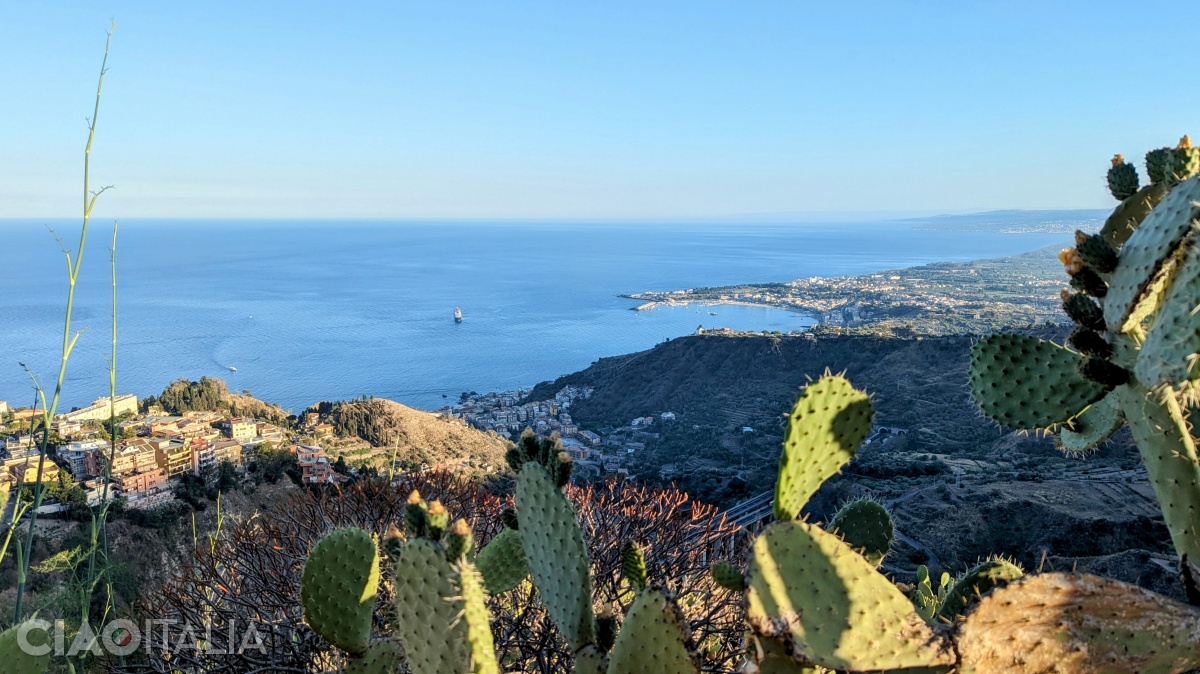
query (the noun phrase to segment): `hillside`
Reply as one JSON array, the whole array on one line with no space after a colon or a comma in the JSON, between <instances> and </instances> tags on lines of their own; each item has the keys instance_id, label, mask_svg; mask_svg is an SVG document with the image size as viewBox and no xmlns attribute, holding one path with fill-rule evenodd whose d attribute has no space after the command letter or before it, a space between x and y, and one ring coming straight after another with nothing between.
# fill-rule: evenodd
<instances>
[{"instance_id":1,"label":"hillside","mask_svg":"<svg viewBox=\"0 0 1200 674\"><path fill-rule=\"evenodd\" d=\"M574 402L570 413L584 428L617 428L637 417L675 412L675 422L657 420L650 429L636 433L647 446L632 457L631 472L648 479L668 478L700 499L727 505L772 488L787 414L805 379L818 377L827 369L845 373L853 383L871 393L876 410L875 424L890 429L870 439L843 475L827 483L812 505L812 514L820 520L848 498L867 494L889 504L903 536L892 562L901 573L925 562L957 570L989 553L1005 553L1034 568L1041 562L1067 568L1078 565L1165 590L1171 583L1163 555L1171 550L1152 492L1126 430L1086 459L1066 458L1050 439L1001 429L977 413L965 389L970 337L883 338L863 336L811 337L697 335L671 340L641 353L602 359L585 370L537 386L529 397L540 400L569 384L594 387L591 397ZM1061 338L1053 327L1040 336Z\"/></svg>"},{"instance_id":2,"label":"hillside","mask_svg":"<svg viewBox=\"0 0 1200 674\"><path fill-rule=\"evenodd\" d=\"M340 438L360 440L376 448L398 448L397 459L408 465L451 466L499 467L504 465L505 440L438 415L414 409L392 401L380 398L366 398L334 403L323 402L309 409L319 413L321 419L333 425L335 434Z\"/></svg>"},{"instance_id":3,"label":"hillside","mask_svg":"<svg viewBox=\"0 0 1200 674\"><path fill-rule=\"evenodd\" d=\"M156 405L161 407L170 414L181 414L192 411L205 411L228 410L231 414L251 417L279 424L286 422L289 414L279 406L256 399L247 392L237 393L231 392L224 380L217 378L202 377L199 381L194 382L186 379L181 379L171 382L159 396L150 396L142 400L143 410Z\"/></svg>"}]
</instances>

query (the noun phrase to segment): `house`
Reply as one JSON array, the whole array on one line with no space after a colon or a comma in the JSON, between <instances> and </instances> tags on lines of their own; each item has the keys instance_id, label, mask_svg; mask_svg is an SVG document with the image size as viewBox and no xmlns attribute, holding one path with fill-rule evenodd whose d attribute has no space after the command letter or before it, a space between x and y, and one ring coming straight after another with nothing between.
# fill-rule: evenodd
<instances>
[{"instance_id":1,"label":"house","mask_svg":"<svg viewBox=\"0 0 1200 674\"><path fill-rule=\"evenodd\" d=\"M676 421L676 414L673 412L667 411L669 412L664 412L660 415L660 419L665 422L666 421Z\"/></svg>"},{"instance_id":2,"label":"house","mask_svg":"<svg viewBox=\"0 0 1200 674\"><path fill-rule=\"evenodd\" d=\"M36 418L41 418L43 415L43 410L38 409L33 409L13 410L13 421L18 422L26 422Z\"/></svg>"},{"instance_id":3,"label":"house","mask_svg":"<svg viewBox=\"0 0 1200 674\"><path fill-rule=\"evenodd\" d=\"M60 419L51 423L51 428L58 433L60 437L69 439L77 436L81 434L83 430L83 422Z\"/></svg>"},{"instance_id":4,"label":"house","mask_svg":"<svg viewBox=\"0 0 1200 674\"><path fill-rule=\"evenodd\" d=\"M334 482L334 472L329 458L320 447L299 445L295 448L297 459L302 471L302 481L306 484L328 484Z\"/></svg>"},{"instance_id":5,"label":"house","mask_svg":"<svg viewBox=\"0 0 1200 674\"><path fill-rule=\"evenodd\" d=\"M36 482L39 461L39 457L33 456L28 456L20 459L9 459L4 461L4 467L16 483L29 484ZM57 481L59 473L59 466L51 460L46 460L42 467L42 484Z\"/></svg>"},{"instance_id":6,"label":"house","mask_svg":"<svg viewBox=\"0 0 1200 674\"><path fill-rule=\"evenodd\" d=\"M334 428L332 424L326 423L322 423L313 427L313 432L317 437L321 437L333 434Z\"/></svg>"},{"instance_id":7,"label":"house","mask_svg":"<svg viewBox=\"0 0 1200 674\"><path fill-rule=\"evenodd\" d=\"M103 421L124 414L136 414L138 406L137 396L131 393L114 398L104 397L96 399L91 406L59 415L59 418L69 421Z\"/></svg>"},{"instance_id":8,"label":"house","mask_svg":"<svg viewBox=\"0 0 1200 674\"><path fill-rule=\"evenodd\" d=\"M6 414L11 411L9 406L7 402L0 400L0 414Z\"/></svg>"},{"instance_id":9,"label":"house","mask_svg":"<svg viewBox=\"0 0 1200 674\"><path fill-rule=\"evenodd\" d=\"M236 417L221 423L221 425L227 437L233 440L239 441L251 439L258 435L257 423L252 419L241 417Z\"/></svg>"},{"instance_id":10,"label":"house","mask_svg":"<svg viewBox=\"0 0 1200 674\"><path fill-rule=\"evenodd\" d=\"M578 435L585 443L595 447L600 444L602 440L600 436L592 431L585 430L579 432Z\"/></svg>"},{"instance_id":11,"label":"house","mask_svg":"<svg viewBox=\"0 0 1200 674\"><path fill-rule=\"evenodd\" d=\"M134 499L157 492L166 486L168 477L163 469L155 467L150 469L120 476L114 476L112 480L112 486L114 490L127 497Z\"/></svg>"},{"instance_id":12,"label":"house","mask_svg":"<svg viewBox=\"0 0 1200 674\"><path fill-rule=\"evenodd\" d=\"M88 467L96 461L90 458L94 454L98 453L102 455L106 453L110 446L107 441L99 440L86 440L84 441L73 441L66 445L60 446L57 450L57 455L61 461L66 463L73 477L77 480L82 480L93 475Z\"/></svg>"}]
</instances>

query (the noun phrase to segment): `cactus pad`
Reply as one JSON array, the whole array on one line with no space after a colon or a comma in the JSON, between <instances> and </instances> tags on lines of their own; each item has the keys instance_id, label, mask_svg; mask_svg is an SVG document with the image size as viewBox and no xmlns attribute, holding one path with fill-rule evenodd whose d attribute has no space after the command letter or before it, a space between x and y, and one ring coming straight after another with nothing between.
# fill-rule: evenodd
<instances>
[{"instance_id":1,"label":"cactus pad","mask_svg":"<svg viewBox=\"0 0 1200 674\"><path fill-rule=\"evenodd\" d=\"M606 674L609 665L608 656L594 645L588 645L575 655L574 674Z\"/></svg>"},{"instance_id":2,"label":"cactus pad","mask_svg":"<svg viewBox=\"0 0 1200 674\"><path fill-rule=\"evenodd\" d=\"M781 458L774 505L775 518L781 520L793 519L824 482L839 471L853 456L870 431L873 409L867 393L856 390L844 377L827 375L807 386L799 397L792 412Z\"/></svg>"},{"instance_id":3,"label":"cactus pad","mask_svg":"<svg viewBox=\"0 0 1200 674\"><path fill-rule=\"evenodd\" d=\"M494 594L508 591L518 586L530 573L522 546L520 532L512 529L505 529L488 543L479 553L475 563L483 578L487 592Z\"/></svg>"},{"instance_id":4,"label":"cactus pad","mask_svg":"<svg viewBox=\"0 0 1200 674\"><path fill-rule=\"evenodd\" d=\"M829 521L827 530L840 536L844 541L857 550L874 566L878 567L890 550L894 536L894 527L892 519L886 508L879 502L869 499L860 499L845 504Z\"/></svg>"},{"instance_id":5,"label":"cactus pad","mask_svg":"<svg viewBox=\"0 0 1200 674\"><path fill-rule=\"evenodd\" d=\"M742 592L745 588L745 579L744 574L728 561L723 560L716 563L711 567L710 572L715 582L720 586L731 591Z\"/></svg>"},{"instance_id":6,"label":"cactus pad","mask_svg":"<svg viewBox=\"0 0 1200 674\"><path fill-rule=\"evenodd\" d=\"M645 559L640 546L633 542L626 542L621 551L621 569L625 578L636 591L644 590L647 584L647 571Z\"/></svg>"},{"instance_id":7,"label":"cactus pad","mask_svg":"<svg viewBox=\"0 0 1200 674\"><path fill-rule=\"evenodd\" d=\"M1174 386L1200 378L1200 360L1196 355L1200 350L1200 246L1190 240L1188 249L1163 297L1152 328L1143 344L1135 366L1136 377L1143 384L1151 387L1164 383Z\"/></svg>"},{"instance_id":8,"label":"cactus pad","mask_svg":"<svg viewBox=\"0 0 1200 674\"><path fill-rule=\"evenodd\" d=\"M1200 510L1200 467L1196 446L1176 394L1169 389L1152 392L1140 386L1130 386L1118 388L1120 403L1159 503L1174 546L1181 557L1195 565L1200 558Z\"/></svg>"},{"instance_id":9,"label":"cactus pad","mask_svg":"<svg viewBox=\"0 0 1200 674\"><path fill-rule=\"evenodd\" d=\"M831 668L867 671L950 665L956 660L949 644L920 617L907 597L860 555L854 553L840 538L805 522L791 521L772 524L753 544L753 558L748 570L747 622L757 635L790 642L793 655L809 663Z\"/></svg>"},{"instance_id":10,"label":"cactus pad","mask_svg":"<svg viewBox=\"0 0 1200 674\"><path fill-rule=\"evenodd\" d=\"M1023 577L1024 573L1018 566L1003 559L993 559L979 563L958 578L948 592L937 614L938 619L949 622L961 614L972 602L993 589Z\"/></svg>"},{"instance_id":11,"label":"cactus pad","mask_svg":"<svg viewBox=\"0 0 1200 674\"><path fill-rule=\"evenodd\" d=\"M1122 426L1124 419L1120 409L1118 393L1112 392L1084 410L1081 414L1062 426L1058 434L1060 448L1069 453L1086 452L1106 440Z\"/></svg>"},{"instance_id":12,"label":"cactus pad","mask_svg":"<svg viewBox=\"0 0 1200 674\"><path fill-rule=\"evenodd\" d=\"M1136 169L1131 163L1125 162L1121 155L1117 155L1114 159L1112 165L1107 175L1107 181L1109 189L1114 198L1123 201L1136 193L1139 188L1139 181Z\"/></svg>"},{"instance_id":13,"label":"cactus pad","mask_svg":"<svg viewBox=\"0 0 1200 674\"><path fill-rule=\"evenodd\" d=\"M363 654L368 648L379 578L379 556L376 544L369 533L361 529L349 528L330 533L314 546L304 567L301 580L301 599L306 621L312 629L333 645L352 654Z\"/></svg>"},{"instance_id":14,"label":"cactus pad","mask_svg":"<svg viewBox=\"0 0 1200 674\"><path fill-rule=\"evenodd\" d=\"M1046 573L1016 581L984 598L969 612L959 632L958 645L963 671L1079 674L1139 672L1184 672L1200 667L1200 643L1194 636L1200 632L1200 611L1130 584L1093 576L1057 573Z\"/></svg>"},{"instance_id":15,"label":"cactus pad","mask_svg":"<svg viewBox=\"0 0 1200 674\"><path fill-rule=\"evenodd\" d=\"M499 669L495 656L483 593L482 582L474 568L468 563L452 566L442 546L427 539L417 539L406 545L396 565L395 584L398 633L406 653L410 670L415 674L497 674Z\"/></svg>"},{"instance_id":16,"label":"cactus pad","mask_svg":"<svg viewBox=\"0 0 1200 674\"><path fill-rule=\"evenodd\" d=\"M1177 185L1146 218L1121 249L1118 266L1109 279L1109 292L1104 301L1104 312L1108 330L1115 332L1125 332L1130 326L1128 320L1162 266L1192 227L1192 223L1200 213L1200 177L1194 177Z\"/></svg>"},{"instance_id":17,"label":"cactus pad","mask_svg":"<svg viewBox=\"0 0 1200 674\"><path fill-rule=\"evenodd\" d=\"M399 674L401 664L404 660L403 648L395 641L388 639L372 643L367 652L361 657L351 659L345 667L343 674Z\"/></svg>"},{"instance_id":18,"label":"cactus pad","mask_svg":"<svg viewBox=\"0 0 1200 674\"><path fill-rule=\"evenodd\" d=\"M663 591L651 590L640 593L628 612L611 652L608 674L641 674L648 672L667 674L686 674L699 672L692 654L685 644L687 637L684 617L677 605Z\"/></svg>"},{"instance_id":19,"label":"cactus pad","mask_svg":"<svg viewBox=\"0 0 1200 674\"><path fill-rule=\"evenodd\" d=\"M574 510L548 472L540 465L529 461L522 467L517 480L516 501L521 520L520 538L531 576L552 619L573 649L577 650L594 640L590 572L587 551Z\"/></svg>"},{"instance_id":20,"label":"cactus pad","mask_svg":"<svg viewBox=\"0 0 1200 674\"><path fill-rule=\"evenodd\" d=\"M829 670L819 667L799 663L789 655L787 646L776 639L761 638L749 633L747 637L747 648L757 670L757 674L827 674ZM748 668L740 671L756 671Z\"/></svg>"},{"instance_id":21,"label":"cactus pad","mask_svg":"<svg viewBox=\"0 0 1200 674\"><path fill-rule=\"evenodd\" d=\"M45 647L49 650L43 655L35 656L25 652L21 647L18 638L18 632L25 623L11 626L0 634L0 660L3 664L2 670L7 674L43 674L49 670L51 655L50 629L31 629L27 630L25 637L29 644L36 647Z\"/></svg>"},{"instance_id":22,"label":"cactus pad","mask_svg":"<svg viewBox=\"0 0 1200 674\"><path fill-rule=\"evenodd\" d=\"M1119 250L1151 211L1169 193L1169 187L1164 183L1158 183L1141 189L1118 206L1102 228L1100 234L1114 249Z\"/></svg>"},{"instance_id":23,"label":"cactus pad","mask_svg":"<svg viewBox=\"0 0 1200 674\"><path fill-rule=\"evenodd\" d=\"M1099 235L1086 237L1077 247L1078 254L1086 266L1098 273L1105 274L1111 273L1117 265L1117 254L1110 245Z\"/></svg>"},{"instance_id":24,"label":"cactus pad","mask_svg":"<svg viewBox=\"0 0 1200 674\"><path fill-rule=\"evenodd\" d=\"M972 348L969 371L969 385L972 397L983 413L1000 424L1026 430L1046 428L1066 421L1103 396L1106 389L1082 376L1078 370L1082 360L1078 354L1048 342L1024 335L994 334L980 339Z\"/></svg>"}]
</instances>

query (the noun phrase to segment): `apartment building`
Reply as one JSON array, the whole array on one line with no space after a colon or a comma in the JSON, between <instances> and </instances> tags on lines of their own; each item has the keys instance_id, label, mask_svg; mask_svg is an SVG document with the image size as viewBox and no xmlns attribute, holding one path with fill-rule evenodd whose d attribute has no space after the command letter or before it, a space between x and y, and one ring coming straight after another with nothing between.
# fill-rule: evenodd
<instances>
[{"instance_id":1,"label":"apartment building","mask_svg":"<svg viewBox=\"0 0 1200 674\"><path fill-rule=\"evenodd\" d=\"M104 397L96 399L91 406L59 415L59 418L69 421L104 421L109 419L113 416L119 416L127 413L136 414L138 406L137 396L131 393L114 398Z\"/></svg>"}]
</instances>

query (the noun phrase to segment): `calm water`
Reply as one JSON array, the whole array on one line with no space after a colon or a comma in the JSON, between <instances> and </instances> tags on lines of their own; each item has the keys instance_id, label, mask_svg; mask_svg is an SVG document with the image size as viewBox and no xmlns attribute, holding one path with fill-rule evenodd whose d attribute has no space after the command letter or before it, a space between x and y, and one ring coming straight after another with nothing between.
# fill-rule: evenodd
<instances>
[{"instance_id":1,"label":"calm water","mask_svg":"<svg viewBox=\"0 0 1200 674\"><path fill-rule=\"evenodd\" d=\"M962 231L920 231L905 223L753 225L591 225L412 223L122 221L119 247L120 313L119 390L144 395L160 392L171 379L209 375L297 412L315 401L371 394L430 409L456 399L460 391L512 389L584 368L599 357L645 349L662 340L694 332L697 326L791 330L810 324L808 317L779 310L726 306L674 308L635 313L618 293L861 273L938 261L1005 256L1064 241L1063 233L997 233ZM32 390L18 362L28 363L50 387L56 374L66 287L62 256L41 221L0 221L0 400L29 405ZM106 361L109 345L108 232L97 226L88 245L77 299L76 324L86 328L69 367L63 410L108 392ZM54 222L55 227L73 247L78 225ZM460 306L467 319L455 325L451 312Z\"/></svg>"}]
</instances>

